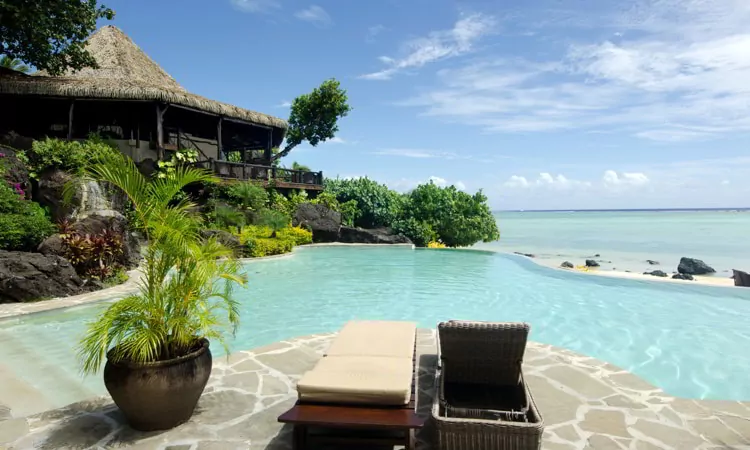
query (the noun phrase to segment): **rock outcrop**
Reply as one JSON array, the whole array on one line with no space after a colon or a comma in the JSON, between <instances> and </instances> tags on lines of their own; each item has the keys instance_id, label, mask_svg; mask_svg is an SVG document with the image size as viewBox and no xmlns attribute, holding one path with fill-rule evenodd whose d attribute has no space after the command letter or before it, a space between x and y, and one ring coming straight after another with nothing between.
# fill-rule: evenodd
<instances>
[{"instance_id":1,"label":"rock outcrop","mask_svg":"<svg viewBox=\"0 0 750 450\"><path fill-rule=\"evenodd\" d=\"M30 198L31 190L31 186L28 171L23 163L17 158L15 150L6 146L0 145L0 167L4 168L0 172L0 180L4 179L6 183L16 188L19 188L24 191L26 198Z\"/></svg>"},{"instance_id":2,"label":"rock outcrop","mask_svg":"<svg viewBox=\"0 0 750 450\"><path fill-rule=\"evenodd\" d=\"M587 259L586 261L585 259L585 265L588 267L600 267L600 264L596 261L591 259Z\"/></svg>"},{"instance_id":3,"label":"rock outcrop","mask_svg":"<svg viewBox=\"0 0 750 450\"><path fill-rule=\"evenodd\" d=\"M734 281L734 285L744 287L750 287L750 275L746 272L737 270L733 270L733 275L732 277Z\"/></svg>"},{"instance_id":4,"label":"rock outcrop","mask_svg":"<svg viewBox=\"0 0 750 450\"><path fill-rule=\"evenodd\" d=\"M668 274L660 270L653 270L655 271L648 272L644 272L644 275L648 275L660 277L668 277Z\"/></svg>"},{"instance_id":5,"label":"rock outcrop","mask_svg":"<svg viewBox=\"0 0 750 450\"><path fill-rule=\"evenodd\" d=\"M59 256L36 253L0 251L0 303L11 303L31 301L40 299L75 295L91 290L76 273L70 262Z\"/></svg>"},{"instance_id":6,"label":"rock outcrop","mask_svg":"<svg viewBox=\"0 0 750 450\"><path fill-rule=\"evenodd\" d=\"M54 223L71 218L75 209L75 205L80 203L80 197L77 192L68 204L64 200L64 191L65 185L73 180L73 176L63 171L55 169L43 172L39 177L34 200L48 209Z\"/></svg>"},{"instance_id":7,"label":"rock outcrop","mask_svg":"<svg viewBox=\"0 0 750 450\"><path fill-rule=\"evenodd\" d=\"M677 273L672 276L672 279L689 280L694 280L694 278L693 276L689 274L685 274Z\"/></svg>"},{"instance_id":8,"label":"rock outcrop","mask_svg":"<svg viewBox=\"0 0 750 450\"><path fill-rule=\"evenodd\" d=\"M394 233L390 228L383 228L367 229L341 226L338 241L345 243L383 244L412 244L411 240L404 236Z\"/></svg>"},{"instance_id":9,"label":"rock outcrop","mask_svg":"<svg viewBox=\"0 0 750 450\"><path fill-rule=\"evenodd\" d=\"M650 259L645 261L650 265L660 265L660 263L659 261L651 260Z\"/></svg>"},{"instance_id":10,"label":"rock outcrop","mask_svg":"<svg viewBox=\"0 0 750 450\"><path fill-rule=\"evenodd\" d=\"M568 261L566 261L561 264L562 269L563 268L569 269L573 269L574 268L574 264Z\"/></svg>"},{"instance_id":11,"label":"rock outcrop","mask_svg":"<svg viewBox=\"0 0 750 450\"><path fill-rule=\"evenodd\" d=\"M680 260L678 267L678 272L682 274L697 275L702 275L715 273L716 271L711 267L701 260L696 259L692 258L682 257Z\"/></svg>"},{"instance_id":12,"label":"rock outcrop","mask_svg":"<svg viewBox=\"0 0 750 450\"><path fill-rule=\"evenodd\" d=\"M514 252L514 254L524 256L530 258L535 258L535 256L534 254L518 252Z\"/></svg>"},{"instance_id":13,"label":"rock outcrop","mask_svg":"<svg viewBox=\"0 0 750 450\"><path fill-rule=\"evenodd\" d=\"M331 210L323 205L305 203L301 203L297 209L293 218L293 225L303 227L312 231L313 237L313 242L322 243L336 242L339 238L341 227L341 214Z\"/></svg>"}]
</instances>

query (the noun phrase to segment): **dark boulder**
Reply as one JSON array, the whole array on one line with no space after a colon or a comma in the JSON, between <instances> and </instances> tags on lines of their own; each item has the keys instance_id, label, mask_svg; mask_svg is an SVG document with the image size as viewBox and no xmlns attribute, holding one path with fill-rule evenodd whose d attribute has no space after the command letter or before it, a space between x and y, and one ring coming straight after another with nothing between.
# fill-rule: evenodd
<instances>
[{"instance_id":1,"label":"dark boulder","mask_svg":"<svg viewBox=\"0 0 750 450\"><path fill-rule=\"evenodd\" d=\"M313 235L313 241L317 243L324 242L334 242L338 241L341 227L341 214L331 210L323 205L306 203L303 203L298 206L293 218L293 225L309 229Z\"/></svg>"},{"instance_id":2,"label":"dark boulder","mask_svg":"<svg viewBox=\"0 0 750 450\"><path fill-rule=\"evenodd\" d=\"M158 171L158 167L156 161L150 158L147 158L136 164L138 169L145 177L149 178Z\"/></svg>"},{"instance_id":3,"label":"dark boulder","mask_svg":"<svg viewBox=\"0 0 750 450\"><path fill-rule=\"evenodd\" d=\"M650 272L646 272L642 273L645 275L648 275L660 277L668 277L668 274L660 270L655 270Z\"/></svg>"},{"instance_id":4,"label":"dark boulder","mask_svg":"<svg viewBox=\"0 0 750 450\"><path fill-rule=\"evenodd\" d=\"M201 230L200 234L203 239L209 239L216 236L217 241L226 247L233 250L233 251L237 257L241 257L245 256L245 250L240 241L239 238L226 231L220 230Z\"/></svg>"},{"instance_id":5,"label":"dark boulder","mask_svg":"<svg viewBox=\"0 0 750 450\"><path fill-rule=\"evenodd\" d=\"M598 258L602 256L600 254L596 254L595 253L594 257Z\"/></svg>"},{"instance_id":6,"label":"dark boulder","mask_svg":"<svg viewBox=\"0 0 750 450\"><path fill-rule=\"evenodd\" d=\"M693 276L689 274L685 274L677 273L672 276L672 279L689 280L694 280L694 278Z\"/></svg>"},{"instance_id":7,"label":"dark boulder","mask_svg":"<svg viewBox=\"0 0 750 450\"><path fill-rule=\"evenodd\" d=\"M394 234L391 229L385 228L366 229L360 228L356 228L343 226L340 230L339 241L345 243L383 244L412 244L411 240L404 236L398 234Z\"/></svg>"},{"instance_id":8,"label":"dark boulder","mask_svg":"<svg viewBox=\"0 0 750 450\"><path fill-rule=\"evenodd\" d=\"M711 267L701 260L696 259L692 258L682 257L680 260L678 267L678 272L683 274L698 275L702 275L715 273L716 271Z\"/></svg>"},{"instance_id":9,"label":"dark boulder","mask_svg":"<svg viewBox=\"0 0 750 450\"><path fill-rule=\"evenodd\" d=\"M70 225L70 231L84 235L88 234L93 236L101 234L103 231L108 230L115 233L121 237L123 244L123 253L117 258L117 262L126 268L132 268L137 266L140 260L140 243L136 235L130 231L126 218L117 212L107 210L106 215L94 214L84 218ZM59 235L53 235L41 243L38 249L39 252L45 255L51 255L64 256L67 250ZM101 214L106 214L102 210Z\"/></svg>"},{"instance_id":10,"label":"dark boulder","mask_svg":"<svg viewBox=\"0 0 750 450\"><path fill-rule=\"evenodd\" d=\"M585 259L585 265L588 267L600 267L600 264L596 261L591 259L587 259L586 261Z\"/></svg>"},{"instance_id":11,"label":"dark boulder","mask_svg":"<svg viewBox=\"0 0 750 450\"><path fill-rule=\"evenodd\" d=\"M750 275L746 272L737 270L733 270L733 275L732 277L734 281L734 285L744 287L750 287Z\"/></svg>"},{"instance_id":12,"label":"dark boulder","mask_svg":"<svg viewBox=\"0 0 750 450\"><path fill-rule=\"evenodd\" d=\"M660 265L660 261L650 260L651 259L647 260L647 263L650 265Z\"/></svg>"},{"instance_id":13,"label":"dark boulder","mask_svg":"<svg viewBox=\"0 0 750 450\"><path fill-rule=\"evenodd\" d=\"M12 303L30 301L48 298L61 297L79 294L91 290L76 273L70 262L60 256L50 255L43 255L39 253L0 251L0 303Z\"/></svg>"},{"instance_id":14,"label":"dark boulder","mask_svg":"<svg viewBox=\"0 0 750 450\"><path fill-rule=\"evenodd\" d=\"M22 190L27 198L31 198L31 185L28 171L23 163L17 158L15 150L6 146L0 145L0 179L4 179L6 183L17 189Z\"/></svg>"},{"instance_id":15,"label":"dark boulder","mask_svg":"<svg viewBox=\"0 0 750 450\"><path fill-rule=\"evenodd\" d=\"M566 261L561 264L562 269L563 268L572 269L574 268L574 264L568 261Z\"/></svg>"},{"instance_id":16,"label":"dark boulder","mask_svg":"<svg viewBox=\"0 0 750 450\"><path fill-rule=\"evenodd\" d=\"M514 252L514 254L524 256L530 258L535 258L535 256L534 254L518 252Z\"/></svg>"},{"instance_id":17,"label":"dark boulder","mask_svg":"<svg viewBox=\"0 0 750 450\"><path fill-rule=\"evenodd\" d=\"M71 218L75 209L75 205L80 204L80 193L76 192L69 203L64 202L64 191L65 185L73 180L73 176L66 172L54 169L43 172L39 177L34 197L34 200L48 209L54 223Z\"/></svg>"}]
</instances>

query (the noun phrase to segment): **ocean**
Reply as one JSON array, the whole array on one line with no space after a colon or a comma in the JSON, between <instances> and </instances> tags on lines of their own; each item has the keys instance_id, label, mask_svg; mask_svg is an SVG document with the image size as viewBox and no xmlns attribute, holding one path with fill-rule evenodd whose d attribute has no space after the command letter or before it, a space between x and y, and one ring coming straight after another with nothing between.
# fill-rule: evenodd
<instances>
[{"instance_id":1,"label":"ocean","mask_svg":"<svg viewBox=\"0 0 750 450\"><path fill-rule=\"evenodd\" d=\"M648 211L592 211L494 212L502 237L498 242L477 244L477 247L508 252L532 253L540 263L557 266L565 260L581 266L588 257L600 261L603 270L631 271L636 272L659 269L669 273L675 271L682 256L701 259L718 271L715 276L731 276L731 269L750 271L750 210L652 210ZM660 262L658 266L648 264L648 259Z\"/></svg>"}]
</instances>

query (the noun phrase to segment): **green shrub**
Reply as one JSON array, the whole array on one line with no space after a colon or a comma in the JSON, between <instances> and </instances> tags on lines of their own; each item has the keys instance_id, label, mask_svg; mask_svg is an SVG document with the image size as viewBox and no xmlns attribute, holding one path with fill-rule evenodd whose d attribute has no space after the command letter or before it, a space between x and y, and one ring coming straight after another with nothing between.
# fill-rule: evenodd
<instances>
[{"instance_id":1,"label":"green shrub","mask_svg":"<svg viewBox=\"0 0 750 450\"><path fill-rule=\"evenodd\" d=\"M69 260L79 275L88 278L95 278L103 281L113 277L122 267L117 261L118 256L122 255L124 247L122 238L119 234L107 229L95 235L71 232L61 229L61 238L65 247L65 258Z\"/></svg>"},{"instance_id":2,"label":"green shrub","mask_svg":"<svg viewBox=\"0 0 750 450\"><path fill-rule=\"evenodd\" d=\"M227 197L230 203L248 211L258 211L264 208L268 205L269 199L268 193L264 187L256 183L246 181L234 183L228 186L226 190Z\"/></svg>"},{"instance_id":3,"label":"green shrub","mask_svg":"<svg viewBox=\"0 0 750 450\"><path fill-rule=\"evenodd\" d=\"M431 242L437 240L437 235L428 223L421 221L421 222L410 216L409 218L396 220L392 226L393 231L407 237L418 247L426 247Z\"/></svg>"},{"instance_id":4,"label":"green shrub","mask_svg":"<svg viewBox=\"0 0 750 450\"><path fill-rule=\"evenodd\" d=\"M55 228L42 208L36 203L22 199L19 194L0 180L0 249L14 251L34 251L42 241L55 232Z\"/></svg>"},{"instance_id":5,"label":"green shrub","mask_svg":"<svg viewBox=\"0 0 750 450\"><path fill-rule=\"evenodd\" d=\"M295 245L294 241L290 239L270 238L251 238L245 244L251 257L261 257L278 255L291 252Z\"/></svg>"},{"instance_id":6,"label":"green shrub","mask_svg":"<svg viewBox=\"0 0 750 450\"><path fill-rule=\"evenodd\" d=\"M354 226L355 223L360 216L361 213L358 207L358 204L356 200L350 200L346 202L339 205L339 212L341 213L342 223L347 226Z\"/></svg>"},{"instance_id":7,"label":"green shrub","mask_svg":"<svg viewBox=\"0 0 750 450\"><path fill-rule=\"evenodd\" d=\"M367 228L382 226L390 226L398 216L401 210L404 200L402 195L390 189L385 185L364 177L356 179L329 179L325 181L326 190L335 195L340 204L355 200L358 211L354 216L353 221L355 225Z\"/></svg>"},{"instance_id":8,"label":"green shrub","mask_svg":"<svg viewBox=\"0 0 750 450\"><path fill-rule=\"evenodd\" d=\"M209 221L214 228L221 229L242 228L247 222L246 217L244 213L230 206L224 205L216 205L213 212L209 217Z\"/></svg>"},{"instance_id":9,"label":"green shrub","mask_svg":"<svg viewBox=\"0 0 750 450\"><path fill-rule=\"evenodd\" d=\"M98 161L102 160L108 156L118 152L117 150L100 138L96 138L85 141L65 141L57 139L46 138L46 139L32 142L32 149L26 152L18 152L18 158L28 167L31 178L36 178L44 171L50 169L57 169L76 174L81 173L85 168Z\"/></svg>"},{"instance_id":10,"label":"green shrub","mask_svg":"<svg viewBox=\"0 0 750 450\"><path fill-rule=\"evenodd\" d=\"M291 221L289 215L280 211L269 209L264 209L258 212L255 223L271 229L271 237L276 237L277 232L289 226Z\"/></svg>"},{"instance_id":11,"label":"green shrub","mask_svg":"<svg viewBox=\"0 0 750 450\"><path fill-rule=\"evenodd\" d=\"M295 245L304 245L312 243L312 232L303 228L299 227L287 227L277 232L277 238L283 240L285 239L293 241Z\"/></svg>"}]
</instances>

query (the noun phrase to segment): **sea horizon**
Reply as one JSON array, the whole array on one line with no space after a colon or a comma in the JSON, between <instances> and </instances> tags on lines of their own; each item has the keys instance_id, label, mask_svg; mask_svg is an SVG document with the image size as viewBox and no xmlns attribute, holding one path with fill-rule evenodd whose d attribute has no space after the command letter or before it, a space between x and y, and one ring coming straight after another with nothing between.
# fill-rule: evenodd
<instances>
[{"instance_id":1,"label":"sea horizon","mask_svg":"<svg viewBox=\"0 0 750 450\"><path fill-rule=\"evenodd\" d=\"M698 212L704 212L708 211L713 212L719 212L726 211L730 212L739 211L750 211L750 207L717 207L715 208L642 208L620 209L506 209L508 210L498 209L492 211L493 213L510 212L689 212L693 211Z\"/></svg>"}]
</instances>

